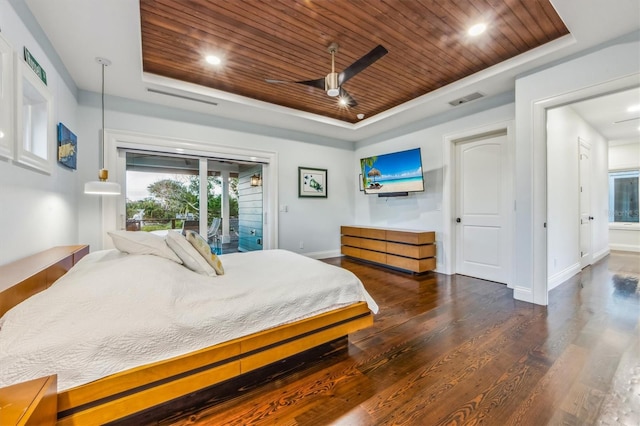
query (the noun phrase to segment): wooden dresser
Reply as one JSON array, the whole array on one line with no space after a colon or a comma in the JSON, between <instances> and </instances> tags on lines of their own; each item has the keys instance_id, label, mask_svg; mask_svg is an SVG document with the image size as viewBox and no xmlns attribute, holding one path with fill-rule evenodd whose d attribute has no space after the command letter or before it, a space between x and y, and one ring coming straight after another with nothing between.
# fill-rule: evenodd
<instances>
[{"instance_id":1,"label":"wooden dresser","mask_svg":"<svg viewBox=\"0 0 640 426\"><path fill-rule=\"evenodd\" d=\"M416 273L421 273L436 269L436 259L435 232L428 231L405 230L385 228L350 226L341 226L341 251L343 255L376 263Z\"/></svg>"}]
</instances>

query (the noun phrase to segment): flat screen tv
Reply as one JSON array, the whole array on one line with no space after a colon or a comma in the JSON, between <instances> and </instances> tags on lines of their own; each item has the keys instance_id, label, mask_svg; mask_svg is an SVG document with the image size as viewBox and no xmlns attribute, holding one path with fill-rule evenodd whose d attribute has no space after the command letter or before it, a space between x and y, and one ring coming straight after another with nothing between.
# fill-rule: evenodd
<instances>
[{"instance_id":1,"label":"flat screen tv","mask_svg":"<svg viewBox=\"0 0 640 426\"><path fill-rule=\"evenodd\" d=\"M385 196L408 195L409 192L415 192L424 191L424 186L420 148L416 148L410 150L369 157L361 159L362 185L366 194L377 194L381 196Z\"/></svg>"}]
</instances>

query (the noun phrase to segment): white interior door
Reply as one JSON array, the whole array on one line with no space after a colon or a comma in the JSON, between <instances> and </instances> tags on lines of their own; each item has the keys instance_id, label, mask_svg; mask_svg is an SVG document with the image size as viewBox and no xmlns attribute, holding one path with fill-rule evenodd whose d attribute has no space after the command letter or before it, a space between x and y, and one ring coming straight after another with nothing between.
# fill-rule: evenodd
<instances>
[{"instance_id":1,"label":"white interior door","mask_svg":"<svg viewBox=\"0 0 640 426\"><path fill-rule=\"evenodd\" d=\"M492 135L482 139L456 144L456 172L457 176L456 189L457 198L456 213L456 273L503 283L508 282L511 255L509 246L510 236L508 154L507 135Z\"/></svg>"},{"instance_id":2,"label":"white interior door","mask_svg":"<svg viewBox=\"0 0 640 426\"><path fill-rule=\"evenodd\" d=\"M590 179L591 169L590 146L585 142L579 139L579 168L580 190L580 215L579 219L580 227L580 257L581 269L592 263L591 234L591 224L593 217L591 214L591 192Z\"/></svg>"}]
</instances>

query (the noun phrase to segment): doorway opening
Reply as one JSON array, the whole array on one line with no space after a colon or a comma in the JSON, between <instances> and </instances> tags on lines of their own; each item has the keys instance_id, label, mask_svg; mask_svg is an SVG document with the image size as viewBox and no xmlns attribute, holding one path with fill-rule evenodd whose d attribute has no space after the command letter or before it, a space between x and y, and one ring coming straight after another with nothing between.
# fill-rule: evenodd
<instances>
[{"instance_id":1,"label":"doorway opening","mask_svg":"<svg viewBox=\"0 0 640 426\"><path fill-rule=\"evenodd\" d=\"M567 100L577 94L563 96L553 100L560 105L551 105L545 108L546 164L547 231L546 240L547 270L546 289L547 293L585 268L605 257L609 252L611 245L611 211L615 208L611 204L610 171L616 168L616 156L611 156L611 143L638 146L640 139L637 127L638 115L628 111L629 107L638 104L640 92L638 88L609 88L603 84L600 94L585 91L580 98ZM638 168L637 149L623 152L622 165L626 167L633 163Z\"/></svg>"}]
</instances>

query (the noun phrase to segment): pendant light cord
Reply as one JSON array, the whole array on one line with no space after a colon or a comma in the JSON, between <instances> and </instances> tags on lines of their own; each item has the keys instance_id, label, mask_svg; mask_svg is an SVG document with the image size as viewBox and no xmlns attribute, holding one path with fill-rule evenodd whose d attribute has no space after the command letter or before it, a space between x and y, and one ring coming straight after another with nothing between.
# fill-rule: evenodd
<instances>
[{"instance_id":1,"label":"pendant light cord","mask_svg":"<svg viewBox=\"0 0 640 426\"><path fill-rule=\"evenodd\" d=\"M104 111L105 99L105 63L102 63L102 78L101 99L101 103L102 125L102 154L101 169L104 169L105 144L105 115Z\"/></svg>"}]
</instances>

